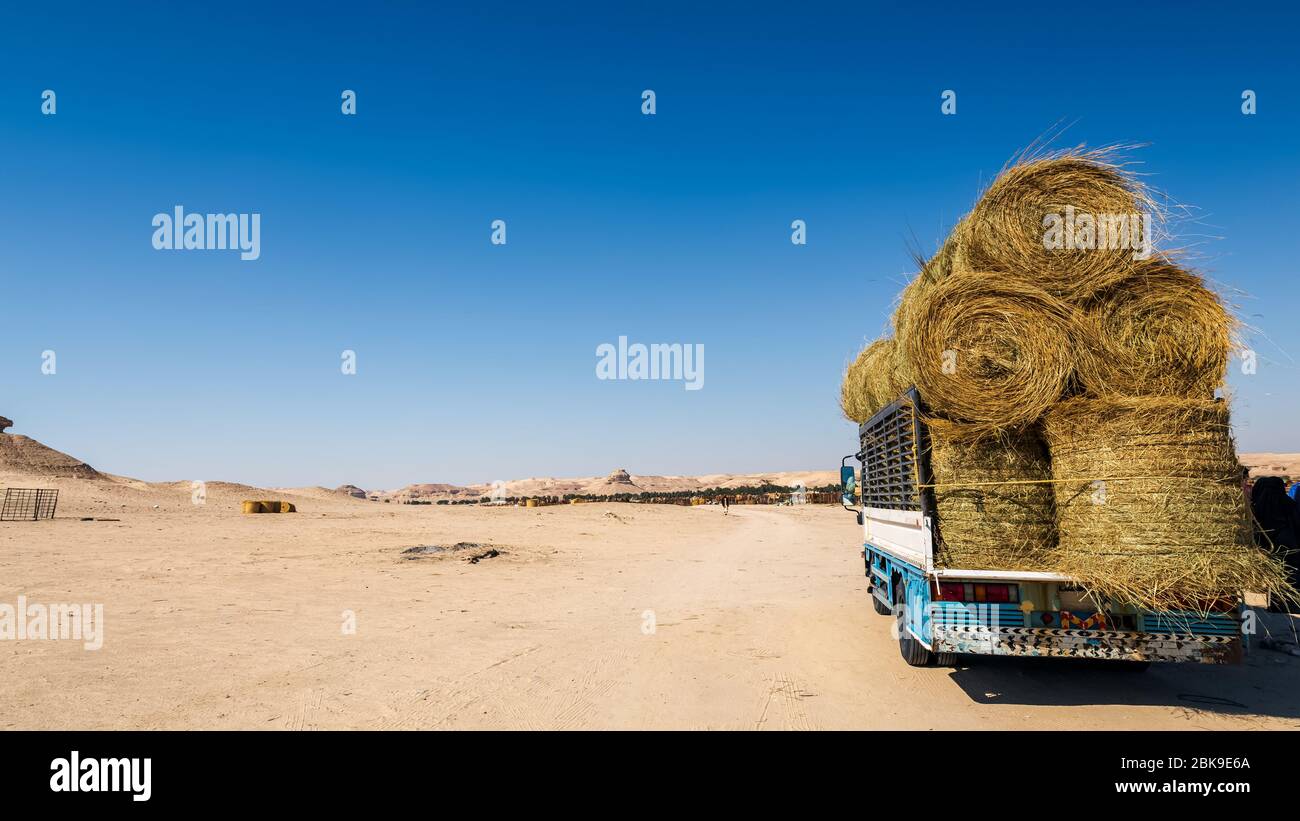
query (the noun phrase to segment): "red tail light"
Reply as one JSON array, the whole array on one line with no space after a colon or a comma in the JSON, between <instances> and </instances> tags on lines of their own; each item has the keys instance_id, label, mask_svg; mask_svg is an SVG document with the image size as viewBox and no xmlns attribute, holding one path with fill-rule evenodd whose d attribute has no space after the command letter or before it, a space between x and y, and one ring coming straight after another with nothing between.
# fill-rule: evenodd
<instances>
[{"instance_id":1,"label":"red tail light","mask_svg":"<svg viewBox=\"0 0 1300 821\"><path fill-rule=\"evenodd\" d=\"M948 601L991 603L1019 603L1019 592L1018 585L1002 584L988 584L965 582L944 582L939 585L939 600Z\"/></svg>"},{"instance_id":2,"label":"red tail light","mask_svg":"<svg viewBox=\"0 0 1300 821\"><path fill-rule=\"evenodd\" d=\"M1008 585L988 585L986 588L986 596L985 601L1003 603L1012 601L1012 586Z\"/></svg>"},{"instance_id":3,"label":"red tail light","mask_svg":"<svg viewBox=\"0 0 1300 821\"><path fill-rule=\"evenodd\" d=\"M964 601L965 591L966 585L959 582L944 582L940 584L939 594L939 599L943 601Z\"/></svg>"}]
</instances>

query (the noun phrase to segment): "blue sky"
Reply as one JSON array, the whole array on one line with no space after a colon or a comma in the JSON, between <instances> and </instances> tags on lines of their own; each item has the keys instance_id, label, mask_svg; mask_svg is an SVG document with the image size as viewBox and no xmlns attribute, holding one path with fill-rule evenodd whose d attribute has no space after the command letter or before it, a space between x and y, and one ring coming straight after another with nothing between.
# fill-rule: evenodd
<instances>
[{"instance_id":1,"label":"blue sky","mask_svg":"<svg viewBox=\"0 0 1300 821\"><path fill-rule=\"evenodd\" d=\"M841 369L865 339L879 334L909 268L909 241L929 252L1007 158L1061 121L1071 126L1058 144L1148 143L1135 156L1151 183L1198 210L1199 224L1185 227L1209 277L1251 295L1239 300L1261 360L1256 375L1232 377L1241 449L1299 451L1300 291L1296 284L1300 104L1294 32L1300 13L1186 5L1175 13L1131 6L1089 16L1026 5L1001 11L804 4L611 8L608 3L542 11L502 4L462 11L369 3L352 7L162 4L114 8L52 4L7 11L0 33L0 268L5 306L0 323L0 410L23 432L112 472L154 480L221 479L273 485L354 483L375 489L420 481L476 482L535 475L831 469L855 441L836 404ZM242 263L235 252L154 251L151 218L180 204L192 211L261 213L261 259ZM595 348L622 335L634 341L704 344L706 383L597 381ZM808 245L789 243L791 220L807 221ZM507 220L508 244L489 243L491 220ZM358 92L357 116L340 114L341 90ZM940 115L942 90L958 92L958 115ZM1242 89L1257 91L1258 115L1240 114ZM41 115L41 90L57 91L57 115ZM357 375L340 373L342 350L357 351ZM641 115L641 90L657 92L657 114ZM41 351L56 351L57 374L41 374Z\"/></svg>"}]
</instances>

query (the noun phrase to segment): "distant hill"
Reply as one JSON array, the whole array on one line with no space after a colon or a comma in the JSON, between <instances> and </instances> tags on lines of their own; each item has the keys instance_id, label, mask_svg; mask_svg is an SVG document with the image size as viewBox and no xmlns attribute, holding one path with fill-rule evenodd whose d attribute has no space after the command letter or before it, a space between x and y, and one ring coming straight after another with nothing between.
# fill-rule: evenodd
<instances>
[{"instance_id":1,"label":"distant hill","mask_svg":"<svg viewBox=\"0 0 1300 821\"><path fill-rule=\"evenodd\" d=\"M1251 476L1259 476L1272 475L1289 477L1294 480L1300 480L1300 453L1253 453L1240 455L1240 461L1251 469Z\"/></svg>"},{"instance_id":2,"label":"distant hill","mask_svg":"<svg viewBox=\"0 0 1300 821\"><path fill-rule=\"evenodd\" d=\"M102 477L101 473L84 462L23 435L0 433L0 474L16 477L40 478L44 477L92 479Z\"/></svg>"}]
</instances>

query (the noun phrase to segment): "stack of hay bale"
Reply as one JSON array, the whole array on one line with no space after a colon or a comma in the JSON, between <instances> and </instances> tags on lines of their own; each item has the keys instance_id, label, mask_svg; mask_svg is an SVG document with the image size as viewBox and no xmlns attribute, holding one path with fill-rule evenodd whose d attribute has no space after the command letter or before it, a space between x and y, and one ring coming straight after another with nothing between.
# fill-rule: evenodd
<instances>
[{"instance_id":1,"label":"stack of hay bale","mask_svg":"<svg viewBox=\"0 0 1300 821\"><path fill-rule=\"evenodd\" d=\"M893 336L870 343L847 369L840 397L847 417L862 423L914 384L928 409L931 464L939 523L938 561L962 569L1049 570L1077 578L1094 596L1159 609L1207 610L1234 600L1245 589L1292 596L1280 558L1254 548L1226 404L1214 394L1223 384L1235 325L1221 301L1198 277L1165 255L1143 253L1135 231L1124 244L1107 224L1110 216L1160 216L1148 192L1106 152L1074 151L1022 160L1002 172L902 293L892 320ZM1052 214L1107 219L1063 249L1043 240Z\"/></svg>"},{"instance_id":2,"label":"stack of hay bale","mask_svg":"<svg viewBox=\"0 0 1300 821\"><path fill-rule=\"evenodd\" d=\"M244 500L242 504L242 514L280 513L296 513L296 506L290 502L275 500Z\"/></svg>"}]
</instances>

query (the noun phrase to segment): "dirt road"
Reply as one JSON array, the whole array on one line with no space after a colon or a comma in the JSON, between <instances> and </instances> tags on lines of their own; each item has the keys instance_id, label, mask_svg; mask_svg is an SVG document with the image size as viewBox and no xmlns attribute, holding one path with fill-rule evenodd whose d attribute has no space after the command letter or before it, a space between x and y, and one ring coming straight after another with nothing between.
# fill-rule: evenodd
<instances>
[{"instance_id":1,"label":"dirt road","mask_svg":"<svg viewBox=\"0 0 1300 821\"><path fill-rule=\"evenodd\" d=\"M1258 650L1240 668L1158 667L1145 674L1034 660L978 660L954 669L909 669L899 656L886 619L870 610L852 515L835 508L699 507L594 504L546 508L412 507L326 499L299 499L299 515L241 517L218 491L198 510L180 490L153 509L155 494L72 496L67 516L120 509L121 522L82 522L75 518L0 528L0 601L102 602L106 616L103 648L91 651L72 641L0 641L0 662L9 673L0 697L0 726L10 728L729 728L756 730L835 728L1300 728L1300 659ZM485 546L410 557L405 547L473 542ZM465 559L490 547L504 552L474 564Z\"/></svg>"}]
</instances>

